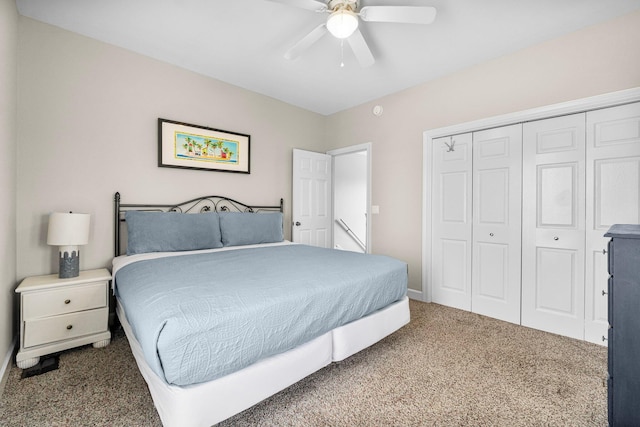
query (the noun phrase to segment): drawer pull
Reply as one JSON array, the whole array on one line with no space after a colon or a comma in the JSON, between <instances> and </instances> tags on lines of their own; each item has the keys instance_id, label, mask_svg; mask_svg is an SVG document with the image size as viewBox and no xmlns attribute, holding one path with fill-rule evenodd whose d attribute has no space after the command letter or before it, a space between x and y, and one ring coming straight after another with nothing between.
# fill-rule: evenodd
<instances>
[{"instance_id":1,"label":"drawer pull","mask_svg":"<svg viewBox=\"0 0 640 427\"><path fill-rule=\"evenodd\" d=\"M605 290L602 290L602 296L604 296L608 294Z\"/></svg>"},{"instance_id":2,"label":"drawer pull","mask_svg":"<svg viewBox=\"0 0 640 427\"><path fill-rule=\"evenodd\" d=\"M602 250L603 255L607 254L607 250L605 249Z\"/></svg>"},{"instance_id":3,"label":"drawer pull","mask_svg":"<svg viewBox=\"0 0 640 427\"><path fill-rule=\"evenodd\" d=\"M602 336L602 341L604 342L609 340L604 336Z\"/></svg>"},{"instance_id":4,"label":"drawer pull","mask_svg":"<svg viewBox=\"0 0 640 427\"><path fill-rule=\"evenodd\" d=\"M69 330L71 330L73 326L71 325L67 325L66 329Z\"/></svg>"},{"instance_id":5,"label":"drawer pull","mask_svg":"<svg viewBox=\"0 0 640 427\"><path fill-rule=\"evenodd\" d=\"M489 236L493 237L494 235L494 233L489 233Z\"/></svg>"},{"instance_id":6,"label":"drawer pull","mask_svg":"<svg viewBox=\"0 0 640 427\"><path fill-rule=\"evenodd\" d=\"M556 236L552 239L554 239L554 241L558 241L559 239L560 238Z\"/></svg>"},{"instance_id":7,"label":"drawer pull","mask_svg":"<svg viewBox=\"0 0 640 427\"><path fill-rule=\"evenodd\" d=\"M63 302L66 304L70 304L71 300L69 299L67 299Z\"/></svg>"}]
</instances>

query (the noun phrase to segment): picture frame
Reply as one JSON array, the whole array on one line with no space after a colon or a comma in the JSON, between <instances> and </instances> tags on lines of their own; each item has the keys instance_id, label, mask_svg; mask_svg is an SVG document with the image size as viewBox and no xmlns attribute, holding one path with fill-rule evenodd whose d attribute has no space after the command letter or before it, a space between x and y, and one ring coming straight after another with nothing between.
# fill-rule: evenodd
<instances>
[{"instance_id":1,"label":"picture frame","mask_svg":"<svg viewBox=\"0 0 640 427\"><path fill-rule=\"evenodd\" d=\"M233 132L160 118L158 118L158 167L180 168L223 172L250 173L250 135Z\"/></svg>"}]
</instances>

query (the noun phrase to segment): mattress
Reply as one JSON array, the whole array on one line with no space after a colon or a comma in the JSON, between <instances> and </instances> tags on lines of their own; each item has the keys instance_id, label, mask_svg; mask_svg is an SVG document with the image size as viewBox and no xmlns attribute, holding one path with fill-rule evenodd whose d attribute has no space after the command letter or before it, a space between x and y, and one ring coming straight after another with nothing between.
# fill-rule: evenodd
<instances>
[{"instance_id":1,"label":"mattress","mask_svg":"<svg viewBox=\"0 0 640 427\"><path fill-rule=\"evenodd\" d=\"M168 384L183 386L214 380L247 367L261 360L290 350L402 299L407 291L407 269L405 263L385 256L363 254L292 244L275 244L219 250L197 251L188 254L144 255L138 259L126 256L126 262L114 262L115 287L118 298L149 366L156 375Z\"/></svg>"}]
</instances>

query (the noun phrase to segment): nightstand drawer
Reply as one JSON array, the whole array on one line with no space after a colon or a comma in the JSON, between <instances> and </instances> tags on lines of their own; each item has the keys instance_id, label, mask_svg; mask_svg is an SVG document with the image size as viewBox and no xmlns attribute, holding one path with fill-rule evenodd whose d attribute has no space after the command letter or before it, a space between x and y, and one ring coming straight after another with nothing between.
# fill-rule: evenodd
<instances>
[{"instance_id":1,"label":"nightstand drawer","mask_svg":"<svg viewBox=\"0 0 640 427\"><path fill-rule=\"evenodd\" d=\"M108 312L108 308L105 307L100 309L85 311L57 316L25 321L24 328L24 342L23 344L25 348L101 332L105 331L107 327Z\"/></svg>"},{"instance_id":2,"label":"nightstand drawer","mask_svg":"<svg viewBox=\"0 0 640 427\"><path fill-rule=\"evenodd\" d=\"M86 285L69 287L23 294L23 318L26 320L63 314L103 307L107 306L107 282L98 282Z\"/></svg>"}]
</instances>

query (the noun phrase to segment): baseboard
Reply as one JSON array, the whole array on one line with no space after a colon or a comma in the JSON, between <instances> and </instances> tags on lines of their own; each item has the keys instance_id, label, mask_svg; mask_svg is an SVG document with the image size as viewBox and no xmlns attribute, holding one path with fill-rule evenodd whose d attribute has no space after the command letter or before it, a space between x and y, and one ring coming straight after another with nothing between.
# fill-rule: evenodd
<instances>
[{"instance_id":1,"label":"baseboard","mask_svg":"<svg viewBox=\"0 0 640 427\"><path fill-rule=\"evenodd\" d=\"M12 342L4 359L0 368L0 398L4 391L5 386L8 379L9 373L11 369L13 357L16 348L17 342L17 337L15 337Z\"/></svg>"},{"instance_id":2,"label":"baseboard","mask_svg":"<svg viewBox=\"0 0 640 427\"><path fill-rule=\"evenodd\" d=\"M415 290L411 289L408 289L407 294L407 296L411 299L420 301L424 302L425 301L423 295L424 294L420 291Z\"/></svg>"}]
</instances>

